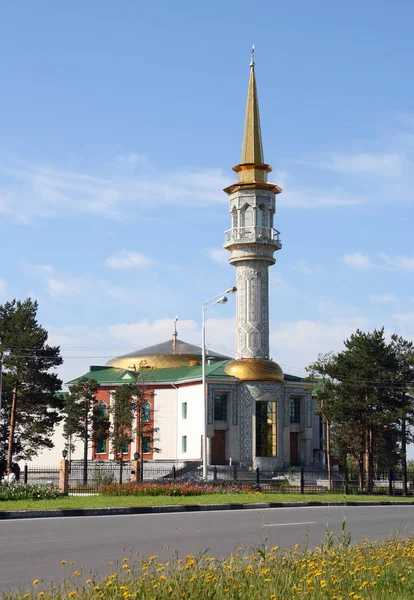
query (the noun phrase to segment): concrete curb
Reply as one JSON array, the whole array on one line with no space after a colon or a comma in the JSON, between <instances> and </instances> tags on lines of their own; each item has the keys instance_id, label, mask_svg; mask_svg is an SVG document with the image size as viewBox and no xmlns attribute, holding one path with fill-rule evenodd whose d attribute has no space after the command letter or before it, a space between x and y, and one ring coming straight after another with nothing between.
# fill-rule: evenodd
<instances>
[{"instance_id":1,"label":"concrete curb","mask_svg":"<svg viewBox=\"0 0 414 600\"><path fill-rule=\"evenodd\" d=\"M316 507L327 506L398 506L405 505L414 506L414 501L372 501L360 502L356 501L342 502L310 502L281 502L251 503L239 504L235 503L229 504L191 505L175 505L131 507L121 507L77 509L47 510L7 511L0 511L0 520L10 520L35 518L110 516L137 515L175 513L242 510L274 508Z\"/></svg>"}]
</instances>

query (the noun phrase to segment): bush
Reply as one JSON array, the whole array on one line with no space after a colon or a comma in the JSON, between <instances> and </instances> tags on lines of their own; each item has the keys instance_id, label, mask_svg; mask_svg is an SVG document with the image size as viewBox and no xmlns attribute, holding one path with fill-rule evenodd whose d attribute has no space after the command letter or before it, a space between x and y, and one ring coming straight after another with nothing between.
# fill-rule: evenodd
<instances>
[{"instance_id":1,"label":"bush","mask_svg":"<svg viewBox=\"0 0 414 600\"><path fill-rule=\"evenodd\" d=\"M20 484L16 483L9 486L0 486L0 501L23 500L33 500L56 499L61 495L58 486L46 486L31 484Z\"/></svg>"}]
</instances>

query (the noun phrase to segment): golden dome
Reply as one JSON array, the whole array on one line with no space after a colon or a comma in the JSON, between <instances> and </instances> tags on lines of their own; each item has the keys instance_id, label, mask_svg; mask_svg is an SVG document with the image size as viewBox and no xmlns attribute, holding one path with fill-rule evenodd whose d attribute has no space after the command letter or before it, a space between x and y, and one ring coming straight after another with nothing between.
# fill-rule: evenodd
<instances>
[{"instance_id":1,"label":"golden dome","mask_svg":"<svg viewBox=\"0 0 414 600\"><path fill-rule=\"evenodd\" d=\"M235 377L241 380L250 381L274 381L283 382L284 376L282 369L278 364L268 359L244 358L246 359L240 359L232 360L224 366L224 370L227 374Z\"/></svg>"},{"instance_id":2,"label":"golden dome","mask_svg":"<svg viewBox=\"0 0 414 600\"><path fill-rule=\"evenodd\" d=\"M114 358L107 362L107 366L133 370L159 368L169 368L200 365L202 360L202 351L200 347L178 340L174 343L173 339L168 341L127 354ZM207 351L207 356L220 360L224 360L229 357L224 356L214 352Z\"/></svg>"}]
</instances>

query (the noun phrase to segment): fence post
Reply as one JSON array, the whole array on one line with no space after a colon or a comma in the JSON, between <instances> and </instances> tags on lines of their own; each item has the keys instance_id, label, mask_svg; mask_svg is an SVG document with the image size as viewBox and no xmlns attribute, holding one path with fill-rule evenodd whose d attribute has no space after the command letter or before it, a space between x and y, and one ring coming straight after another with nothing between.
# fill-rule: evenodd
<instances>
[{"instance_id":1,"label":"fence post","mask_svg":"<svg viewBox=\"0 0 414 600\"><path fill-rule=\"evenodd\" d=\"M260 483L260 469L258 466L256 469L256 483L259 487Z\"/></svg>"},{"instance_id":2,"label":"fence post","mask_svg":"<svg viewBox=\"0 0 414 600\"><path fill-rule=\"evenodd\" d=\"M214 466L213 469L213 480L216 481L217 481L217 466Z\"/></svg>"},{"instance_id":3,"label":"fence post","mask_svg":"<svg viewBox=\"0 0 414 600\"><path fill-rule=\"evenodd\" d=\"M176 468L174 464L172 467L172 475L173 479L176 479Z\"/></svg>"},{"instance_id":4,"label":"fence post","mask_svg":"<svg viewBox=\"0 0 414 600\"><path fill-rule=\"evenodd\" d=\"M304 469L302 466L300 469L300 493L303 494L304 494L305 481L304 474Z\"/></svg>"},{"instance_id":5,"label":"fence post","mask_svg":"<svg viewBox=\"0 0 414 600\"><path fill-rule=\"evenodd\" d=\"M27 484L28 480L28 466L26 463L24 466L24 477L23 475L24 480L24 484Z\"/></svg>"},{"instance_id":6,"label":"fence post","mask_svg":"<svg viewBox=\"0 0 414 600\"><path fill-rule=\"evenodd\" d=\"M393 473L392 469L389 469L388 478L389 496L392 496L393 494Z\"/></svg>"},{"instance_id":7,"label":"fence post","mask_svg":"<svg viewBox=\"0 0 414 600\"><path fill-rule=\"evenodd\" d=\"M69 462L67 459L63 459L60 461L59 480L59 488L60 492L64 495L68 495L69 479Z\"/></svg>"},{"instance_id":8,"label":"fence post","mask_svg":"<svg viewBox=\"0 0 414 600\"><path fill-rule=\"evenodd\" d=\"M237 467L235 464L233 467L233 479L236 480L237 480Z\"/></svg>"},{"instance_id":9,"label":"fence post","mask_svg":"<svg viewBox=\"0 0 414 600\"><path fill-rule=\"evenodd\" d=\"M349 491L349 480L348 469L346 465L345 470L345 474L344 472L345 478L345 495L348 495Z\"/></svg>"}]
</instances>

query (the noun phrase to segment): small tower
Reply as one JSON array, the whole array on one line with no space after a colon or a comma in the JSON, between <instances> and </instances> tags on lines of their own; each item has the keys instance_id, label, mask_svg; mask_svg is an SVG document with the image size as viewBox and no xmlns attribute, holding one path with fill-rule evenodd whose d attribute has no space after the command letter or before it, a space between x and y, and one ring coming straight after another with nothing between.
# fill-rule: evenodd
<instances>
[{"instance_id":1,"label":"small tower","mask_svg":"<svg viewBox=\"0 0 414 600\"><path fill-rule=\"evenodd\" d=\"M229 195L230 202L231 228L225 232L226 239L223 247L231 252L230 263L236 267L237 304L236 329L236 358L224 367L227 373L245 381L283 381L283 372L279 366L269 359L269 297L268 268L275 263L274 252L281 249L282 245L279 239L279 232L274 228L275 198L282 191L280 187L267 181L267 174L272 171L272 167L264 162L261 133L253 47L250 65L250 73L241 161L233 170L238 173L238 182L223 190Z\"/></svg>"}]
</instances>

